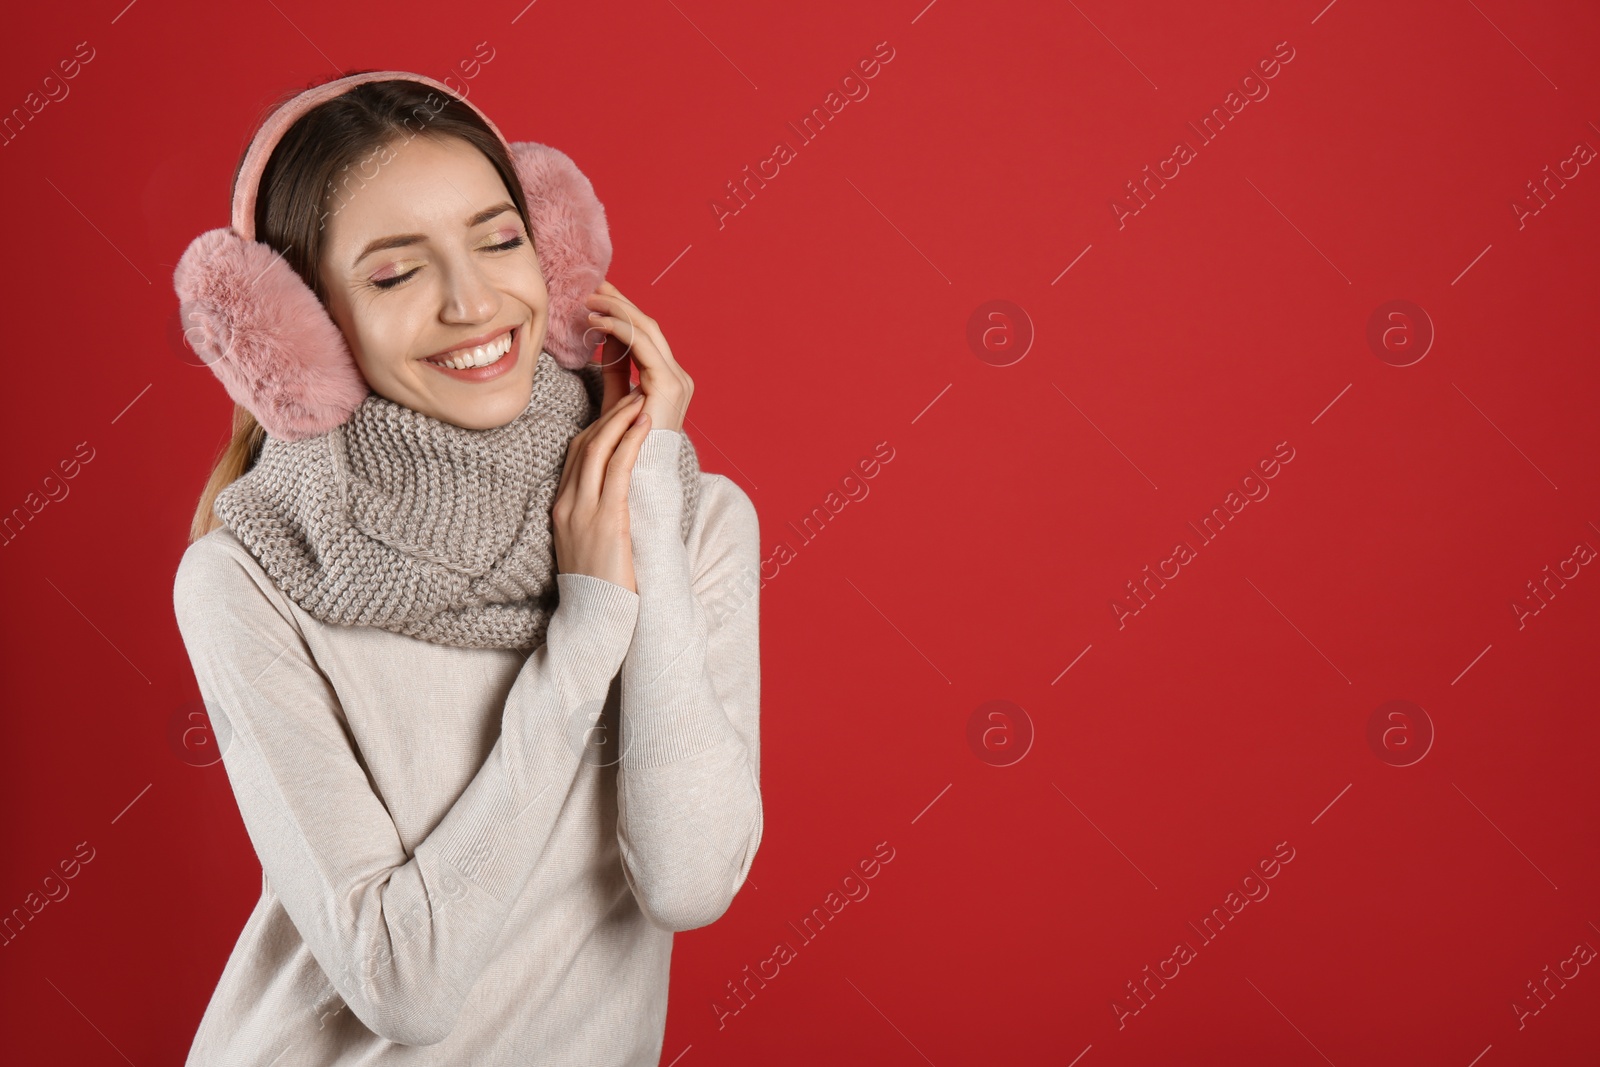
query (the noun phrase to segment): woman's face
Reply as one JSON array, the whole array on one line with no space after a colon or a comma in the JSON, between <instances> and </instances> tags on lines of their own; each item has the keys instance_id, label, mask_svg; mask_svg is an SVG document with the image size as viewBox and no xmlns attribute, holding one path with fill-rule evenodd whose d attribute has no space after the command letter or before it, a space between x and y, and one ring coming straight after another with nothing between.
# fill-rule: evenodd
<instances>
[{"instance_id":1,"label":"woman's face","mask_svg":"<svg viewBox=\"0 0 1600 1067\"><path fill-rule=\"evenodd\" d=\"M419 135L373 157L380 162L376 175L362 183L352 180L339 196L329 193L320 267L330 315L344 334L359 368L373 391L408 408L468 429L486 429L506 424L528 407L535 364L547 331L549 298L532 243L497 170L479 150L460 138ZM492 344L467 362L495 361L465 374L443 369L429 361L456 358L484 341ZM497 356L507 339L511 350Z\"/></svg>"}]
</instances>

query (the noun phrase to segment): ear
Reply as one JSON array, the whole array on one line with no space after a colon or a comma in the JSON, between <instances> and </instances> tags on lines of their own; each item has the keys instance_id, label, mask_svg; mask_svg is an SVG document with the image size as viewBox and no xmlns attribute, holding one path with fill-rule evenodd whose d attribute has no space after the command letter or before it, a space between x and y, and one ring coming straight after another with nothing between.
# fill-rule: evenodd
<instances>
[{"instance_id":1,"label":"ear","mask_svg":"<svg viewBox=\"0 0 1600 1067\"><path fill-rule=\"evenodd\" d=\"M370 392L341 333L318 300L285 260L265 243L245 241L230 228L218 228L195 237L181 257L174 274L181 326L188 344L222 381L233 400L249 409L271 436L292 441L322 433L344 422Z\"/></svg>"},{"instance_id":2,"label":"ear","mask_svg":"<svg viewBox=\"0 0 1600 1067\"><path fill-rule=\"evenodd\" d=\"M576 370L591 362L595 346L604 338L588 324L585 298L596 289L608 271L613 253L604 210L589 180L564 152L536 142L513 142L508 146L527 201L535 250L550 297L549 321L544 348L565 368Z\"/></svg>"}]
</instances>

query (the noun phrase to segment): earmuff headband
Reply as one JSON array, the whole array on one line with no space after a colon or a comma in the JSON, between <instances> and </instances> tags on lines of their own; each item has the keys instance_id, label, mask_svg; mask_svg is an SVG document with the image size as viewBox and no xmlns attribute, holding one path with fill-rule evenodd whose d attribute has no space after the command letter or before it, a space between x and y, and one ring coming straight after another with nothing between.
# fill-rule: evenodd
<instances>
[{"instance_id":1,"label":"earmuff headband","mask_svg":"<svg viewBox=\"0 0 1600 1067\"><path fill-rule=\"evenodd\" d=\"M232 205L232 227L246 241L255 241L254 215L260 182L273 151L285 133L298 119L319 105L341 95L354 86L373 81L403 80L427 85L468 104L509 150L509 143L488 116L436 79L410 72L389 70L368 72L342 77L304 91L281 106L268 117L251 142L235 183Z\"/></svg>"}]
</instances>

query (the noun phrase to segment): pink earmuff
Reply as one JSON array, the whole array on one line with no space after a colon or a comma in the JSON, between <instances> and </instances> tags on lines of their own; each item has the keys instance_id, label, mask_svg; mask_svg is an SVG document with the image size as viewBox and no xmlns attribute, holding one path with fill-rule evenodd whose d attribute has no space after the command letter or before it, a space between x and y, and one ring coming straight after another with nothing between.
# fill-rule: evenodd
<instances>
[{"instance_id":1,"label":"pink earmuff","mask_svg":"<svg viewBox=\"0 0 1600 1067\"><path fill-rule=\"evenodd\" d=\"M292 441L322 433L345 422L370 391L340 330L310 288L275 250L254 238L254 215L260 180L273 149L289 127L309 110L360 83L383 80L411 80L455 96L444 84L426 76L400 71L373 71L339 78L304 91L271 114L253 139L235 183L231 227L208 230L190 243L175 269L174 282L186 343L208 364L234 400L248 409L271 436ZM525 195L535 250L550 297L549 322L544 348L565 368L577 369L590 362L594 345L585 343L588 321L584 298L602 282L613 255L604 210L588 179L565 153L535 142L509 142L483 113L469 103L508 148Z\"/></svg>"}]
</instances>

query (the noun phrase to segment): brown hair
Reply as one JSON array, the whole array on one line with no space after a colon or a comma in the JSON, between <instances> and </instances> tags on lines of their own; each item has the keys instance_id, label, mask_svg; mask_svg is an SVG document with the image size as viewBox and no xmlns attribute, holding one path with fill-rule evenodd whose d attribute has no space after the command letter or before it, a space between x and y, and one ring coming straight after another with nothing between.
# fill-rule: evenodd
<instances>
[{"instance_id":1,"label":"brown hair","mask_svg":"<svg viewBox=\"0 0 1600 1067\"><path fill-rule=\"evenodd\" d=\"M473 108L454 96L415 81L387 80L363 83L307 112L291 125L275 147L264 170L255 207L256 239L277 251L326 307L327 297L319 272L324 224L332 203L341 203L347 192L354 196L367 179L360 176L361 165L398 139L420 135L460 138L480 150L497 169L530 236L531 228L524 191L506 147ZM230 440L223 448L200 497L189 535L191 544L221 524L212 506L219 493L254 466L267 433L247 408L235 402ZM268 112L266 117L305 90L296 89L283 95ZM235 171L235 184L245 159L242 153Z\"/></svg>"}]
</instances>

